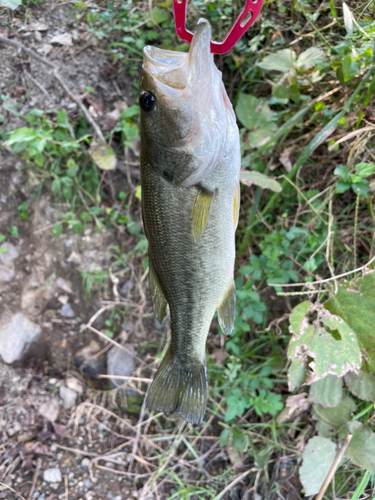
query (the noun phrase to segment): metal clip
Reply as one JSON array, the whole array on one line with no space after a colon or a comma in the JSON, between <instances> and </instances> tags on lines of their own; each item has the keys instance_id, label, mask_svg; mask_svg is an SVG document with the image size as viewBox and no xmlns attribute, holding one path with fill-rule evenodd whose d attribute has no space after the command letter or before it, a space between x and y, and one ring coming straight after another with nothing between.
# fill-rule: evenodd
<instances>
[{"instance_id":1,"label":"metal clip","mask_svg":"<svg viewBox=\"0 0 375 500\"><path fill-rule=\"evenodd\" d=\"M233 47L255 21L259 15L263 5L263 0L246 0L246 4L233 25L222 42L211 41L211 52L215 54L223 54L231 50ZM173 0L175 24L177 34L181 39L190 44L194 34L186 29L186 22L187 0Z\"/></svg>"}]
</instances>

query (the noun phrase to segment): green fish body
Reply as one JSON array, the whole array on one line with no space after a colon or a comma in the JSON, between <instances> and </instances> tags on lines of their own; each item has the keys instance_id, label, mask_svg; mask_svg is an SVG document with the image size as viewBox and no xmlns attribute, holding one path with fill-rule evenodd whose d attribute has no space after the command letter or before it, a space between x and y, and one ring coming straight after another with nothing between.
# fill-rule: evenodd
<instances>
[{"instance_id":1,"label":"green fish body","mask_svg":"<svg viewBox=\"0 0 375 500\"><path fill-rule=\"evenodd\" d=\"M227 335L233 330L235 313L235 291L233 277L235 254L235 231L238 223L239 203L240 141L235 116L222 82L221 74L215 65L210 50L211 30L208 21L200 20L188 54L148 47L144 48L144 62L140 82L142 211L145 230L149 245L150 288L156 317L161 323L168 303L171 317L171 343L150 387L146 402L148 409L170 413L177 411L186 421L197 424L203 419L208 397L205 351L206 341L213 315L217 311L221 328Z\"/></svg>"}]
</instances>

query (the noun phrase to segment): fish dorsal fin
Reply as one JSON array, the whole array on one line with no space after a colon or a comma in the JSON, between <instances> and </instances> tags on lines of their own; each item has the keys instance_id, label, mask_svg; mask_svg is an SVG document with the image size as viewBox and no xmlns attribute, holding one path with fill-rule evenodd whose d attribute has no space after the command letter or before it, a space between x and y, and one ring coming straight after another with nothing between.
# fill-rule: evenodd
<instances>
[{"instance_id":1,"label":"fish dorsal fin","mask_svg":"<svg viewBox=\"0 0 375 500\"><path fill-rule=\"evenodd\" d=\"M235 286L234 282L233 282L225 296L224 300L221 304L217 309L219 323L222 330L225 335L229 335L233 331L234 327L234 323L236 310L236 295Z\"/></svg>"},{"instance_id":2,"label":"fish dorsal fin","mask_svg":"<svg viewBox=\"0 0 375 500\"><path fill-rule=\"evenodd\" d=\"M160 283L156 274L152 263L150 258L149 263L149 281L151 296L152 296L153 308L155 316L159 323L162 323L165 314L167 303L164 293L161 287Z\"/></svg>"},{"instance_id":3,"label":"fish dorsal fin","mask_svg":"<svg viewBox=\"0 0 375 500\"><path fill-rule=\"evenodd\" d=\"M197 193L193 204L192 213L192 224L193 234L195 242L199 241L199 240L203 235L207 225L213 193L201 187L197 187Z\"/></svg>"}]
</instances>

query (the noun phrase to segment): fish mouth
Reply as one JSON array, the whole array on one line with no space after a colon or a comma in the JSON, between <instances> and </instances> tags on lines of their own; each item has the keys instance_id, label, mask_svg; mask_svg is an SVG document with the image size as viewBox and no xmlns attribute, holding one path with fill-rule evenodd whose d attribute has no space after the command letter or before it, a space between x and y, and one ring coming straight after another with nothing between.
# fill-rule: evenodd
<instances>
[{"instance_id":1,"label":"fish mouth","mask_svg":"<svg viewBox=\"0 0 375 500\"><path fill-rule=\"evenodd\" d=\"M202 85L211 79L213 57L210 51L211 31L211 27L208 21L204 19L199 19L197 26L189 52L185 53L157 48L152 46L146 46L143 50L144 57L143 68L147 72L156 80L155 83L160 83L166 85L172 89L193 91L192 87L196 87L198 83Z\"/></svg>"}]
</instances>

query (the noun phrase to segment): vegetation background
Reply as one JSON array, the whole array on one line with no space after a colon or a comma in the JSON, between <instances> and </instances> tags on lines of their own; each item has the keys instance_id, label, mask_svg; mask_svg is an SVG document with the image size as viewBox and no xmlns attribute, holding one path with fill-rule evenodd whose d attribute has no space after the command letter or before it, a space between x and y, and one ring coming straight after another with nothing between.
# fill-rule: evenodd
<instances>
[{"instance_id":1,"label":"vegetation background","mask_svg":"<svg viewBox=\"0 0 375 500\"><path fill-rule=\"evenodd\" d=\"M296 499L318 494L318 499L375 499L375 285L374 144L375 118L375 1L266 0L260 18L228 54L215 58L237 115L241 135L242 157L241 211L237 239L236 281L238 302L235 329L228 339L221 335L215 319L208 341L209 406L204 423L195 429L176 418L158 415L152 420L142 404L147 382L134 380L139 395L116 401L114 415L125 415L134 423L148 422L132 453L138 456L132 478L141 498L210 499ZM49 195L58 211L58 219L47 228L50 239L57 239L63 234L85 235L87 228L114 234L110 260L90 271L77 271L86 301L101 300L104 338L120 340L121 324L128 319L145 331L152 315L147 280L147 242L143 233L140 211L138 74L142 63L142 50L146 43L173 50L189 49L175 35L171 2L105 1L68 3L77 24L85 25L94 49L107 60L111 82L124 74L128 84L126 95L119 90L121 105L100 101L100 89L89 86L79 100L89 109L89 116L63 108L22 110L24 96L3 90L0 112L1 148L23 159L23 166L36 181L33 195L21 201L15 221L0 234L0 241L16 241L38 198ZM188 26L192 31L199 16L211 21L214 39L222 40L244 2L223 0L192 0L188 9ZM149 377L162 354L169 336L167 321L162 338L138 341L137 354L147 362L135 375ZM41 0L24 0L12 17L36 19ZM115 290L131 276L138 284L124 297ZM100 145L93 135L92 120L97 120L106 146ZM110 389L88 378L88 390L104 391ZM131 305L143 300L144 308L135 315ZM4 25L16 26L7 11ZM121 177L114 175L116 160Z\"/></svg>"}]
</instances>

